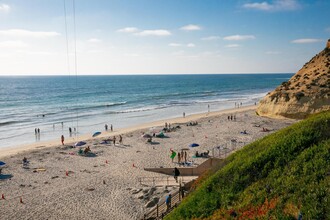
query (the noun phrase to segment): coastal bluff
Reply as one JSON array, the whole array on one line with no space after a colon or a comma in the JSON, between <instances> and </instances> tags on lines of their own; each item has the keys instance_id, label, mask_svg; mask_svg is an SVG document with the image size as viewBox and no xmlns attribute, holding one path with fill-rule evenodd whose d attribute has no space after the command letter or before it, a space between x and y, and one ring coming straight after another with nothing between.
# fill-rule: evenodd
<instances>
[{"instance_id":1,"label":"coastal bluff","mask_svg":"<svg viewBox=\"0 0 330 220\"><path fill-rule=\"evenodd\" d=\"M273 91L267 94L260 102L256 111L258 115L275 118L289 118L302 119L311 114L323 111L330 110L330 38L327 42L326 48L316 55L299 70L295 75L291 77L289 81L284 82Z\"/></svg>"}]
</instances>

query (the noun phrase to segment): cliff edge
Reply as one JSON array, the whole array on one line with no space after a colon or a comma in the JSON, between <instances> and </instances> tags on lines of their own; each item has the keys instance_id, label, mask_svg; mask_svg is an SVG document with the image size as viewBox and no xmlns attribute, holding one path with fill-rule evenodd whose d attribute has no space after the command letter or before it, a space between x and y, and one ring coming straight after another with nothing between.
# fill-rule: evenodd
<instances>
[{"instance_id":1,"label":"cliff edge","mask_svg":"<svg viewBox=\"0 0 330 220\"><path fill-rule=\"evenodd\" d=\"M273 91L267 94L260 102L257 109L257 113L262 116L280 118L284 117L289 118L301 119L306 117L311 114L323 111L330 110L330 39L328 39L326 48L316 55L299 70L288 82L284 82Z\"/></svg>"}]
</instances>

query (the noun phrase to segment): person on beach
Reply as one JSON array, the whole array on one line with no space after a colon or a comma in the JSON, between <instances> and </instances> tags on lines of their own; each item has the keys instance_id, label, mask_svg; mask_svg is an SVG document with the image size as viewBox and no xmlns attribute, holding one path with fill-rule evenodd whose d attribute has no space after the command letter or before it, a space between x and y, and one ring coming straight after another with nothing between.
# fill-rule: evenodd
<instances>
[{"instance_id":1,"label":"person on beach","mask_svg":"<svg viewBox=\"0 0 330 220\"><path fill-rule=\"evenodd\" d=\"M91 150L89 146L85 148L84 153L85 155L89 153L87 152L91 152Z\"/></svg>"},{"instance_id":2,"label":"person on beach","mask_svg":"<svg viewBox=\"0 0 330 220\"><path fill-rule=\"evenodd\" d=\"M123 140L122 139L122 135L119 135L119 142L121 145Z\"/></svg>"},{"instance_id":3,"label":"person on beach","mask_svg":"<svg viewBox=\"0 0 330 220\"><path fill-rule=\"evenodd\" d=\"M37 131L38 132L36 127L35 130L35 135L37 135Z\"/></svg>"},{"instance_id":4,"label":"person on beach","mask_svg":"<svg viewBox=\"0 0 330 220\"><path fill-rule=\"evenodd\" d=\"M185 118L185 112L183 112L183 118Z\"/></svg>"},{"instance_id":5,"label":"person on beach","mask_svg":"<svg viewBox=\"0 0 330 220\"><path fill-rule=\"evenodd\" d=\"M38 134L40 134L40 128L38 128Z\"/></svg>"},{"instance_id":6,"label":"person on beach","mask_svg":"<svg viewBox=\"0 0 330 220\"><path fill-rule=\"evenodd\" d=\"M176 166L173 171L174 173L174 178L176 181L177 183L178 181L178 177L180 174L180 172L178 168Z\"/></svg>"},{"instance_id":7,"label":"person on beach","mask_svg":"<svg viewBox=\"0 0 330 220\"><path fill-rule=\"evenodd\" d=\"M172 159L172 164L173 162L173 161L176 155L176 152L171 149L170 152L171 150L171 154L170 158Z\"/></svg>"},{"instance_id":8,"label":"person on beach","mask_svg":"<svg viewBox=\"0 0 330 220\"><path fill-rule=\"evenodd\" d=\"M63 129L63 122L61 122L61 125Z\"/></svg>"},{"instance_id":9,"label":"person on beach","mask_svg":"<svg viewBox=\"0 0 330 220\"><path fill-rule=\"evenodd\" d=\"M228 122L230 120L230 116L228 114Z\"/></svg>"},{"instance_id":10,"label":"person on beach","mask_svg":"<svg viewBox=\"0 0 330 220\"><path fill-rule=\"evenodd\" d=\"M187 163L187 151L184 152L185 163Z\"/></svg>"},{"instance_id":11,"label":"person on beach","mask_svg":"<svg viewBox=\"0 0 330 220\"><path fill-rule=\"evenodd\" d=\"M113 130L113 125L111 123L110 127L111 133Z\"/></svg>"},{"instance_id":12,"label":"person on beach","mask_svg":"<svg viewBox=\"0 0 330 220\"><path fill-rule=\"evenodd\" d=\"M113 143L115 146L116 140L116 136L114 136L113 139Z\"/></svg>"},{"instance_id":13,"label":"person on beach","mask_svg":"<svg viewBox=\"0 0 330 220\"><path fill-rule=\"evenodd\" d=\"M29 163L26 157L24 157L22 161L23 161L23 167L26 167L28 164Z\"/></svg>"},{"instance_id":14,"label":"person on beach","mask_svg":"<svg viewBox=\"0 0 330 220\"><path fill-rule=\"evenodd\" d=\"M166 201L165 199L167 210L165 211L169 211L171 207L171 201L172 197L170 193L166 198Z\"/></svg>"},{"instance_id":15,"label":"person on beach","mask_svg":"<svg viewBox=\"0 0 330 220\"><path fill-rule=\"evenodd\" d=\"M165 122L165 128L169 127L168 126L167 122Z\"/></svg>"},{"instance_id":16,"label":"person on beach","mask_svg":"<svg viewBox=\"0 0 330 220\"><path fill-rule=\"evenodd\" d=\"M108 125L106 123L105 125L105 131L109 130L108 129Z\"/></svg>"},{"instance_id":17,"label":"person on beach","mask_svg":"<svg viewBox=\"0 0 330 220\"><path fill-rule=\"evenodd\" d=\"M210 112L210 105L208 103L208 112Z\"/></svg>"},{"instance_id":18,"label":"person on beach","mask_svg":"<svg viewBox=\"0 0 330 220\"><path fill-rule=\"evenodd\" d=\"M181 160L181 153L179 151L178 156L178 163L180 166Z\"/></svg>"},{"instance_id":19,"label":"person on beach","mask_svg":"<svg viewBox=\"0 0 330 220\"><path fill-rule=\"evenodd\" d=\"M64 135L61 136L61 142L63 146L64 144Z\"/></svg>"},{"instance_id":20,"label":"person on beach","mask_svg":"<svg viewBox=\"0 0 330 220\"><path fill-rule=\"evenodd\" d=\"M72 133L72 129L73 128L69 127L69 132L70 136Z\"/></svg>"}]
</instances>

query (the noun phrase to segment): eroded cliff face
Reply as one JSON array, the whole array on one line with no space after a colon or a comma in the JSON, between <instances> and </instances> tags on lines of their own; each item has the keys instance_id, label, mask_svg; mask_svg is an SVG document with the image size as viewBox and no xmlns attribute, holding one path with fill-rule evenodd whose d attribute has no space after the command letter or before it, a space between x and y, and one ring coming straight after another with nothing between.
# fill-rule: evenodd
<instances>
[{"instance_id":1,"label":"eroded cliff face","mask_svg":"<svg viewBox=\"0 0 330 220\"><path fill-rule=\"evenodd\" d=\"M282 117L300 119L304 118L311 114L323 111L330 110L330 38L325 49L315 56L300 69L288 82L284 82L273 91L267 94L260 102L257 109L257 113L262 116L281 118Z\"/></svg>"}]
</instances>

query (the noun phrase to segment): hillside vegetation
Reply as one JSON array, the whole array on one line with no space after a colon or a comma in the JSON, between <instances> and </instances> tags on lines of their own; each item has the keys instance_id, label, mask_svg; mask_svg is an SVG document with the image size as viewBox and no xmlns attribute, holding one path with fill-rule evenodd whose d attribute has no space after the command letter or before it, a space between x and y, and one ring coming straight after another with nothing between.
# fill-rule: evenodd
<instances>
[{"instance_id":1,"label":"hillside vegetation","mask_svg":"<svg viewBox=\"0 0 330 220\"><path fill-rule=\"evenodd\" d=\"M297 219L298 215L302 215L303 219L330 219L330 110L313 116L250 144L226 159L223 166L213 174L201 180L196 189L172 212L165 219L268 219Z\"/></svg>"}]
</instances>

